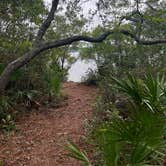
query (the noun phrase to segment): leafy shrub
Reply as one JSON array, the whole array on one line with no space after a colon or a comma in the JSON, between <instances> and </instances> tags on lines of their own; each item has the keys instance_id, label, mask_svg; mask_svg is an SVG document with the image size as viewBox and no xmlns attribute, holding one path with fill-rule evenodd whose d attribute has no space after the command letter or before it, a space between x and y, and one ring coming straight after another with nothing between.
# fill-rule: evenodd
<instances>
[{"instance_id":1,"label":"leafy shrub","mask_svg":"<svg viewBox=\"0 0 166 166\"><path fill-rule=\"evenodd\" d=\"M164 145L165 147L164 135L166 127L165 114L165 109L162 100L166 97L165 92L165 82L164 76L160 78L159 77L155 78L150 75L146 75L145 81L141 80L135 78L128 74L128 80L120 80L113 78L116 83L116 88L121 91L128 95L131 103L132 103L128 109L129 113L128 117L124 119L120 116L114 116L110 122L103 122L102 125L105 125L98 130L97 141L99 145L104 156L104 160L106 165L116 166L117 165L130 165L134 166L139 165L141 166L147 164L161 164L164 157Z\"/></svg>"},{"instance_id":2,"label":"leafy shrub","mask_svg":"<svg viewBox=\"0 0 166 166\"><path fill-rule=\"evenodd\" d=\"M165 114L166 108L164 102L166 98L165 87L166 89L166 81L164 76L160 76L154 77L150 74L146 76L144 80L137 79L137 78L130 75L129 74L127 80L121 80L114 78L113 79L116 84L115 89L123 93L128 96L129 104L126 111L128 112L127 116L123 117L120 113L125 111L123 109L112 108L111 117L107 119L103 119L94 129L93 134L93 138L97 147L99 148L100 152L100 156L102 156L101 165L118 166L122 166L126 165L131 166L138 166L163 165L165 156L165 152L166 144L164 137L165 132L166 128L166 123Z\"/></svg>"},{"instance_id":3,"label":"leafy shrub","mask_svg":"<svg viewBox=\"0 0 166 166\"><path fill-rule=\"evenodd\" d=\"M1 95L0 98L0 128L4 130L5 132L9 132L14 129L15 129L15 124L14 119L13 119L11 114L10 113L10 109L12 109L12 106L13 104L8 96L5 96Z\"/></svg>"},{"instance_id":4,"label":"leafy shrub","mask_svg":"<svg viewBox=\"0 0 166 166\"><path fill-rule=\"evenodd\" d=\"M0 120L6 117L8 113L8 111L12 106L12 102L11 102L9 97L4 95L1 95L0 98Z\"/></svg>"},{"instance_id":5,"label":"leafy shrub","mask_svg":"<svg viewBox=\"0 0 166 166\"><path fill-rule=\"evenodd\" d=\"M9 132L16 128L15 123L11 115L7 115L6 118L2 119L2 129L6 132L8 133Z\"/></svg>"},{"instance_id":6,"label":"leafy shrub","mask_svg":"<svg viewBox=\"0 0 166 166\"><path fill-rule=\"evenodd\" d=\"M106 124L98 130L97 141L102 153L103 153L104 159L105 164L113 166L120 165L130 165L134 166L139 165L141 166L145 164L159 164L164 156L164 147L165 143L163 138L165 129L165 123L164 118L160 115L153 114L145 110L139 111L137 113L138 115L130 119L124 120L120 117L117 117L112 120L111 124ZM158 158L154 158L157 154Z\"/></svg>"},{"instance_id":7,"label":"leafy shrub","mask_svg":"<svg viewBox=\"0 0 166 166\"><path fill-rule=\"evenodd\" d=\"M14 97L13 97L16 101L20 102L24 102L25 101L26 103L27 100L31 100L36 97L39 93L37 90L26 90L22 91L17 91Z\"/></svg>"},{"instance_id":8,"label":"leafy shrub","mask_svg":"<svg viewBox=\"0 0 166 166\"><path fill-rule=\"evenodd\" d=\"M137 105L140 107L145 106L149 108L152 112L154 112L158 110L160 111L164 111L164 107L165 103L163 103L166 99L166 90L165 92L166 86L166 80L164 76L164 74L161 78L159 75L155 78L150 74L145 76L145 80L144 81L136 78L130 75L128 75L128 79L126 80L120 80L113 78L113 79L116 83L116 89L117 89L129 96L131 100L132 101Z\"/></svg>"},{"instance_id":9,"label":"leafy shrub","mask_svg":"<svg viewBox=\"0 0 166 166\"><path fill-rule=\"evenodd\" d=\"M63 80L64 75L63 71L61 71L58 65L54 65L56 66L51 66L45 73L45 81L47 88L48 89L51 96L53 95L57 96L55 95L59 95Z\"/></svg>"}]
</instances>

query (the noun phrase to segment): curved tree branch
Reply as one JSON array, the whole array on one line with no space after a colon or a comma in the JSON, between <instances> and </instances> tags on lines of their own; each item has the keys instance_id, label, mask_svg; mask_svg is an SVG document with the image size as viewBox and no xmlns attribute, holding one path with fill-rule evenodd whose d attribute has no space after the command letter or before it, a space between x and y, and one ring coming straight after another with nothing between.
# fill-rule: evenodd
<instances>
[{"instance_id":1,"label":"curved tree branch","mask_svg":"<svg viewBox=\"0 0 166 166\"><path fill-rule=\"evenodd\" d=\"M22 66L27 63L36 56L40 53L44 51L49 49L56 48L67 45L69 45L75 42L82 41L94 43L99 43L103 41L110 35L116 33L120 33L124 35L128 36L133 39L139 44L144 45L148 45L165 44L166 42L166 40L141 40L136 36L129 31L125 30L121 30L119 31L109 31L104 33L98 37L81 36L75 36L64 39L58 40L51 42L46 42L41 44L36 47L35 47L29 52L23 56L10 63L8 66L9 66L16 69Z\"/></svg>"},{"instance_id":2,"label":"curved tree branch","mask_svg":"<svg viewBox=\"0 0 166 166\"><path fill-rule=\"evenodd\" d=\"M38 43L36 44L40 43L44 35L51 23L54 18L55 13L57 9L58 3L59 5L59 0L53 0L52 3L51 9L49 13L48 14L47 18L46 19L42 24L39 29L37 34L35 43Z\"/></svg>"},{"instance_id":3,"label":"curved tree branch","mask_svg":"<svg viewBox=\"0 0 166 166\"><path fill-rule=\"evenodd\" d=\"M133 34L129 31L125 30L121 30L119 31L109 31L104 33L98 37L97 38L86 36L75 36L60 40L55 40L57 41L43 43L42 46L44 49L48 49L55 48L66 45L72 44L73 42L84 41L93 43L97 43L101 42L106 39L109 35L116 33L120 33L124 35L128 36L133 39L139 44L144 45L148 45L165 44L166 42L166 40L143 40L139 39L136 35Z\"/></svg>"}]
</instances>

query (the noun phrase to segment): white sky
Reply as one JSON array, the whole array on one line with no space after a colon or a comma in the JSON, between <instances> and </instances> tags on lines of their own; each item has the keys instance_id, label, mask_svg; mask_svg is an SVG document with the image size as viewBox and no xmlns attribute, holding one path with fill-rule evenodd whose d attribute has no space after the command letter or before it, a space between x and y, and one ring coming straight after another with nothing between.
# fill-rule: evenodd
<instances>
[{"instance_id":1,"label":"white sky","mask_svg":"<svg viewBox=\"0 0 166 166\"><path fill-rule=\"evenodd\" d=\"M84 16L88 16L89 9L95 9L96 5L96 0L92 0L85 2L82 4L83 12ZM93 28L97 25L101 23L101 22L97 16L96 15L93 19L93 20L90 24L89 26L88 24L89 29ZM52 0L44 0L47 6L50 7L51 7Z\"/></svg>"},{"instance_id":2,"label":"white sky","mask_svg":"<svg viewBox=\"0 0 166 166\"><path fill-rule=\"evenodd\" d=\"M85 3L84 4L84 8L86 12L87 10L88 12L89 8L94 8L96 3L96 0L93 0L89 1ZM51 4L52 0L44 0L47 5L51 6Z\"/></svg>"},{"instance_id":3,"label":"white sky","mask_svg":"<svg viewBox=\"0 0 166 166\"><path fill-rule=\"evenodd\" d=\"M97 0L84 0L80 1L84 3L82 3L82 7L83 11L82 11L84 16L87 17L89 16L89 10L94 11L96 8L96 4ZM92 29L98 25L100 24L101 26L101 20L98 15L96 15L92 18L94 19L89 22L91 23L86 25L88 25L88 30ZM123 11L122 9L118 10L118 14L121 15L122 13L122 15L129 11L133 10L133 6L132 8L134 1L135 0L131 0L129 1L130 3L130 7L128 8L123 8ZM51 7L52 0L44 0L47 6L50 7ZM109 19L113 20L112 19L112 15L109 15ZM146 1L144 0L143 0L141 1Z\"/></svg>"}]
</instances>

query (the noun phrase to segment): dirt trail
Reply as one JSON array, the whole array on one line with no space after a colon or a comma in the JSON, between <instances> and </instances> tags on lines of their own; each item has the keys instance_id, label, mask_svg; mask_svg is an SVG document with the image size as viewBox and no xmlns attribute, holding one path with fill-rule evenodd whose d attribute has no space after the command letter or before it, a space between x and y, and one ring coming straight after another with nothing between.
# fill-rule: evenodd
<instances>
[{"instance_id":1,"label":"dirt trail","mask_svg":"<svg viewBox=\"0 0 166 166\"><path fill-rule=\"evenodd\" d=\"M70 159L64 155L65 153L64 146L68 138L72 139L79 144L80 143L80 139L85 133L84 127L85 121L91 117L93 111L91 105L94 100L96 96L96 89L93 87L88 87L84 85L70 82L65 84L63 89L69 96L68 103L62 107L55 109L39 112L33 112L28 116L22 117L17 126L20 130L20 132L14 134L8 138L0 133L0 160L5 161L6 166L80 166L79 162L73 159Z\"/></svg>"}]
</instances>

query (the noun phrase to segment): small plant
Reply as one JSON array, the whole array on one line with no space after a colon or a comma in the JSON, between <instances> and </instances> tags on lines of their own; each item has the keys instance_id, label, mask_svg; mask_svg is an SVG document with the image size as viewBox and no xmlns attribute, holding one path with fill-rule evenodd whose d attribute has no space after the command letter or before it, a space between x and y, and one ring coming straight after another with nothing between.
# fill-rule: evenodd
<instances>
[{"instance_id":1,"label":"small plant","mask_svg":"<svg viewBox=\"0 0 166 166\"><path fill-rule=\"evenodd\" d=\"M115 78L111 78L115 81L116 84L115 89L117 89L125 94L129 97L131 102L133 102L138 106L143 107L141 106L145 106L150 109L149 110L153 112L158 111L164 111L164 102L166 99L166 90L165 92L166 86L166 80L163 74L160 78L159 73L157 77L154 77L150 74L146 75L144 81L137 78L128 74L127 80L119 80Z\"/></svg>"},{"instance_id":2,"label":"small plant","mask_svg":"<svg viewBox=\"0 0 166 166\"><path fill-rule=\"evenodd\" d=\"M4 166L3 160L2 162L0 159L0 166Z\"/></svg>"},{"instance_id":3,"label":"small plant","mask_svg":"<svg viewBox=\"0 0 166 166\"><path fill-rule=\"evenodd\" d=\"M35 100L35 98L39 95L39 91L35 90L25 90L23 91L18 91L15 96L15 100L20 103L24 103L24 106L27 108L31 108L32 107L32 103L37 103Z\"/></svg>"},{"instance_id":4,"label":"small plant","mask_svg":"<svg viewBox=\"0 0 166 166\"><path fill-rule=\"evenodd\" d=\"M5 119L2 119L2 129L6 132L8 133L15 129L16 127L15 123L11 115L7 115Z\"/></svg>"},{"instance_id":5,"label":"small plant","mask_svg":"<svg viewBox=\"0 0 166 166\"><path fill-rule=\"evenodd\" d=\"M0 120L6 117L8 113L7 114L8 110L12 107L12 102L8 100L10 99L8 98L10 97L1 95L0 98Z\"/></svg>"},{"instance_id":6,"label":"small plant","mask_svg":"<svg viewBox=\"0 0 166 166\"><path fill-rule=\"evenodd\" d=\"M92 166L92 165L88 158L86 153L80 150L78 146L72 142L68 142L67 150L71 153L67 155L69 156L83 162L84 166Z\"/></svg>"},{"instance_id":7,"label":"small plant","mask_svg":"<svg viewBox=\"0 0 166 166\"><path fill-rule=\"evenodd\" d=\"M35 90L26 90L22 91L18 91L16 95L15 94L16 100L22 100L29 99L29 100L35 97L35 95L36 97L38 93L39 95L39 91Z\"/></svg>"},{"instance_id":8,"label":"small plant","mask_svg":"<svg viewBox=\"0 0 166 166\"><path fill-rule=\"evenodd\" d=\"M61 88L64 77L64 72L62 71L61 70L58 65L55 64L54 66L50 66L50 67L45 73L44 78L45 76L45 81L47 88L49 92L50 98L52 98L52 96L58 96L60 93Z\"/></svg>"}]
</instances>

